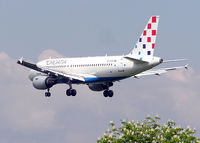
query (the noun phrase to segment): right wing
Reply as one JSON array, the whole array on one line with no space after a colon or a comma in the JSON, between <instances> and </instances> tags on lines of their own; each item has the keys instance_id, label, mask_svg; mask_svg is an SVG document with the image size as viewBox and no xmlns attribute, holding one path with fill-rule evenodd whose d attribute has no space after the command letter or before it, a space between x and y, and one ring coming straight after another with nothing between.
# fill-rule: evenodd
<instances>
[{"instance_id":1,"label":"right wing","mask_svg":"<svg viewBox=\"0 0 200 143\"><path fill-rule=\"evenodd\" d=\"M42 72L42 69L38 68L39 67L35 66L37 65L29 62L24 61L22 56L17 62L17 63L26 67L37 71ZM43 73L45 73L44 71ZM46 74L47 74L47 73L46 72Z\"/></svg>"},{"instance_id":2,"label":"right wing","mask_svg":"<svg viewBox=\"0 0 200 143\"><path fill-rule=\"evenodd\" d=\"M160 75L168 72L169 71L180 69L184 69L182 68L188 69L188 65L184 65L186 66L172 67L168 68L164 68L160 69L152 70L145 71L134 76L132 76L136 78L148 75Z\"/></svg>"},{"instance_id":3,"label":"right wing","mask_svg":"<svg viewBox=\"0 0 200 143\"><path fill-rule=\"evenodd\" d=\"M19 64L26 67L42 73L44 73L48 75L59 76L70 79L74 79L77 80L82 81L84 82L85 80L83 75L73 74L67 74L63 72L58 71L49 69L45 69L37 67L37 65L30 62L24 61L23 58L21 58L16 62Z\"/></svg>"}]
</instances>

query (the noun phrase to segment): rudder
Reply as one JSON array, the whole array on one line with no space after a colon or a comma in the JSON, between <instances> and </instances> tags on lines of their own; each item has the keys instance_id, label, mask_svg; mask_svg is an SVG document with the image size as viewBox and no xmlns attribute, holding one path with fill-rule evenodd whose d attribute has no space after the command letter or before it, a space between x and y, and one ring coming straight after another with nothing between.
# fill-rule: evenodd
<instances>
[{"instance_id":1,"label":"rudder","mask_svg":"<svg viewBox=\"0 0 200 143\"><path fill-rule=\"evenodd\" d=\"M143 32L139 38L135 46L134 47L134 48L130 54L133 55L138 55L135 57L140 57L140 60L142 60L144 56L145 57L153 56L154 52L155 45L157 32L159 19L159 16L152 16L149 20Z\"/></svg>"}]
</instances>

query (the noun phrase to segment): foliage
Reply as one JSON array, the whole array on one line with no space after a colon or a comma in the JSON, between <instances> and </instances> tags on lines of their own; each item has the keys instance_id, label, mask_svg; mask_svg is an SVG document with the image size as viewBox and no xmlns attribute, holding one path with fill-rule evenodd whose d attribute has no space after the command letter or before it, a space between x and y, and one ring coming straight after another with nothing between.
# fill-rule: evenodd
<instances>
[{"instance_id":1,"label":"foliage","mask_svg":"<svg viewBox=\"0 0 200 143\"><path fill-rule=\"evenodd\" d=\"M195 129L190 129L189 125L186 129L175 125L177 124L173 121L168 120L164 125L160 125L159 120L160 122L160 117L157 116L153 118L147 116L143 122L137 122L133 121L129 122L125 121L121 121L121 127L116 128L114 122L110 120L110 124L111 128L107 130L101 138L98 138L97 142L100 143L132 143L136 142L147 143L147 142L158 143L162 142L167 143L177 143L181 142L188 143L195 143L199 141L198 137L193 136L196 131Z\"/></svg>"}]
</instances>

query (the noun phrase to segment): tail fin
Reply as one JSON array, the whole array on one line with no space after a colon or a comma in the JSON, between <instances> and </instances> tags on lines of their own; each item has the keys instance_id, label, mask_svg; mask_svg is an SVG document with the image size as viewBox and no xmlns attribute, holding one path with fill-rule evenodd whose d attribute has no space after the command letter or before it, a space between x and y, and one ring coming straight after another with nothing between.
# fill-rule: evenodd
<instances>
[{"instance_id":1,"label":"tail fin","mask_svg":"<svg viewBox=\"0 0 200 143\"><path fill-rule=\"evenodd\" d=\"M143 32L137 42L132 51L129 55L132 55L138 57L141 61L143 58L144 57L148 57L153 56L154 52L155 45L157 32L158 24L159 20L159 16L152 16L149 20Z\"/></svg>"}]
</instances>

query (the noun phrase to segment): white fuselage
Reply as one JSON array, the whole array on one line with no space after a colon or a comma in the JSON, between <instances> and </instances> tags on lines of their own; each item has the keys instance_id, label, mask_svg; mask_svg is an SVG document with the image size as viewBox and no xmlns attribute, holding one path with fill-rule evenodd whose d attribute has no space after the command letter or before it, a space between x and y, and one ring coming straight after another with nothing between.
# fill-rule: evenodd
<instances>
[{"instance_id":1,"label":"white fuselage","mask_svg":"<svg viewBox=\"0 0 200 143\"><path fill-rule=\"evenodd\" d=\"M68 58L50 59L44 60L40 62L37 63L37 66L41 68L55 71L60 72L64 74L83 75L85 80L85 83L97 82L114 81L123 79L132 76L149 69L159 64L160 64L160 58L154 57L152 58L152 62L146 63L142 63L129 59L123 57L125 56L106 56L102 57L93 57L73 58Z\"/></svg>"}]
</instances>

